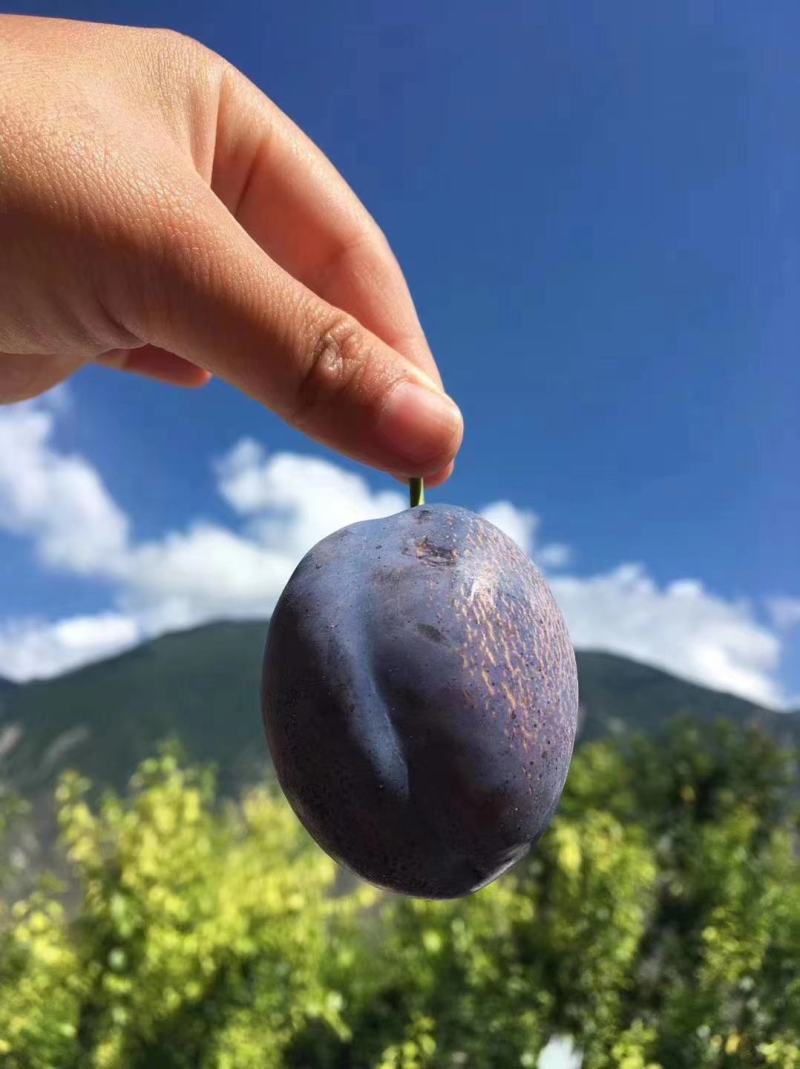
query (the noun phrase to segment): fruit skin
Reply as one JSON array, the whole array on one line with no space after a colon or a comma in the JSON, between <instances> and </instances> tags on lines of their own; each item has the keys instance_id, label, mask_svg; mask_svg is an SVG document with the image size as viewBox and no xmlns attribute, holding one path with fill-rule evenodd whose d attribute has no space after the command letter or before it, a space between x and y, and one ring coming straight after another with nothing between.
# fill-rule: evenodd
<instances>
[{"instance_id":1,"label":"fruit skin","mask_svg":"<svg viewBox=\"0 0 800 1069\"><path fill-rule=\"evenodd\" d=\"M561 615L540 573L513 541L486 520L463 508L427 504L384 519L356 523L322 540L301 561L280 598L270 624L265 654L262 699L265 726L279 781L291 805L312 836L335 859L376 885L417 897L450 898L468 894L487 884L527 852L546 828L560 798L570 762L577 723L578 689L575 656Z\"/></svg>"}]
</instances>

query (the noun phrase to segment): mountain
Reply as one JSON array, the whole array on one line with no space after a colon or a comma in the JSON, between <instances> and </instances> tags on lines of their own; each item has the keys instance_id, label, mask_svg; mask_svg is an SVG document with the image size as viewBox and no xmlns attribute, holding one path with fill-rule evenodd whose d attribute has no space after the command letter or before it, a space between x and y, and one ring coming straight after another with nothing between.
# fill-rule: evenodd
<instances>
[{"instance_id":1,"label":"mountain","mask_svg":"<svg viewBox=\"0 0 800 1069\"><path fill-rule=\"evenodd\" d=\"M42 797L63 769L73 766L97 783L122 789L139 761L152 754L160 739L177 736L192 759L217 765L221 790L228 794L267 775L270 767L261 722L258 697L262 654L267 625L263 622L219 623L162 637L127 653L47 681L0 688L0 775L27 797ZM583 718L582 737L588 739L623 731L658 732L675 713L684 713L704 722L723 717L740 724L757 723L790 742L800 743L800 716L769 712L745 700L679 680L665 672L607 653L583 652L578 655Z\"/></svg>"},{"instance_id":2,"label":"mountain","mask_svg":"<svg viewBox=\"0 0 800 1069\"><path fill-rule=\"evenodd\" d=\"M266 623L220 623L168 635L123 654L49 680L21 685L6 697L0 710L0 731L13 724L21 728L20 739L0 769L24 795L34 794L54 779L63 768L74 767L98 783L122 789L135 766L166 737L178 737L193 760L218 765L221 789L230 792L242 783L262 779L269 765L259 712L259 681Z\"/></svg>"},{"instance_id":3,"label":"mountain","mask_svg":"<svg viewBox=\"0 0 800 1069\"><path fill-rule=\"evenodd\" d=\"M761 707L745 699L682 680L662 670L622 657L601 652L581 651L577 656L579 669L581 702L587 711L580 736L585 741L626 731L638 731L647 735L655 734L675 715L685 715L695 721L711 723L720 718L745 726L761 726L787 745L800 745L800 713L779 713Z\"/></svg>"},{"instance_id":4,"label":"mountain","mask_svg":"<svg viewBox=\"0 0 800 1069\"><path fill-rule=\"evenodd\" d=\"M0 771L2 771L2 763L4 755L9 752L15 744L20 734L20 729L12 724L3 725L3 712L9 696L16 690L16 685L0 676Z\"/></svg>"}]
</instances>

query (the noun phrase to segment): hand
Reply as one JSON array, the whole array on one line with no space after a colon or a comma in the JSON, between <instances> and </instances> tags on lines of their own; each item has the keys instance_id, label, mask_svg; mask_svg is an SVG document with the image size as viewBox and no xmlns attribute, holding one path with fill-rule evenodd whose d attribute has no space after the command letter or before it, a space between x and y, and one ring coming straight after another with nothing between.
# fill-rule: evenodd
<instances>
[{"instance_id":1,"label":"hand","mask_svg":"<svg viewBox=\"0 0 800 1069\"><path fill-rule=\"evenodd\" d=\"M463 432L460 412L445 394L400 268L379 228L328 160L279 109L229 63L194 41L172 32L0 15L0 403L36 396L92 361L184 386L202 386L213 373L245 392L314 438L358 460L401 476L424 475L440 481L448 475Z\"/></svg>"}]
</instances>

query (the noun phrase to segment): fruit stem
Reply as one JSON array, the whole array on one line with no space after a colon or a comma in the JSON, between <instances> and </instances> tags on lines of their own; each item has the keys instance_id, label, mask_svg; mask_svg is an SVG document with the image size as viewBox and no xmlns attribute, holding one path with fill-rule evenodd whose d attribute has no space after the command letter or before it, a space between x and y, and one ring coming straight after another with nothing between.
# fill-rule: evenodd
<instances>
[{"instance_id":1,"label":"fruit stem","mask_svg":"<svg viewBox=\"0 0 800 1069\"><path fill-rule=\"evenodd\" d=\"M410 498L410 507L413 508L425 504L424 481L422 478L412 478L409 480Z\"/></svg>"}]
</instances>

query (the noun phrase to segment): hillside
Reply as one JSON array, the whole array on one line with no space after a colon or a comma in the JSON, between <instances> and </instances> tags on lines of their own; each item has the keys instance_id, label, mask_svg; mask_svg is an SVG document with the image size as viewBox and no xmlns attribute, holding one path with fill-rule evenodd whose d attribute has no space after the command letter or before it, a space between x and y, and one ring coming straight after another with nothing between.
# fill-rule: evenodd
<instances>
[{"instance_id":1,"label":"hillside","mask_svg":"<svg viewBox=\"0 0 800 1069\"><path fill-rule=\"evenodd\" d=\"M0 775L29 798L48 790L63 768L74 767L100 784L123 788L133 768L167 736L179 737L191 759L217 764L222 792L232 792L243 784L262 778L270 767L258 703L261 658L266 629L264 621L216 624L162 637L135 650L52 680L2 688L0 701ZM582 736L588 739L615 732L634 730L654 734L677 712L706 722L721 716L742 724L756 721L782 737L800 742L800 717L767 712L746 701L679 680L665 672L605 653L585 652L578 655L584 721Z\"/></svg>"},{"instance_id":2,"label":"hillside","mask_svg":"<svg viewBox=\"0 0 800 1069\"><path fill-rule=\"evenodd\" d=\"M656 734L671 716L686 715L697 721L711 723L720 717L743 726L758 724L787 744L800 743L800 713L783 714L764 709L747 700L682 680L664 671L622 657L600 652L582 651L577 654L580 678L581 700L587 711L581 734L584 741L619 732L636 730L648 735Z\"/></svg>"},{"instance_id":3,"label":"hillside","mask_svg":"<svg viewBox=\"0 0 800 1069\"><path fill-rule=\"evenodd\" d=\"M121 788L139 761L152 753L159 740L172 736L180 739L193 759L218 764L222 790L232 790L241 783L262 777L268 764L258 705L260 667L266 628L264 623L223 623L165 636L118 656L47 681L20 686L6 696L0 709L0 729L13 723L24 729L15 749L6 759L4 773L24 794L36 793L64 767L74 767L97 782Z\"/></svg>"}]
</instances>

